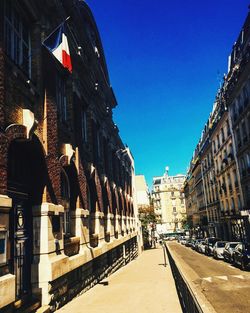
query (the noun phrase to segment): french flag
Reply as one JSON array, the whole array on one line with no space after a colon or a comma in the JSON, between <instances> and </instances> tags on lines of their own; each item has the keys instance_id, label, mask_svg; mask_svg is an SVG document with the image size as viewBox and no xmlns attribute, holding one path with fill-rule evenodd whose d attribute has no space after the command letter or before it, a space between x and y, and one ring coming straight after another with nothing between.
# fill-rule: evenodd
<instances>
[{"instance_id":1,"label":"french flag","mask_svg":"<svg viewBox=\"0 0 250 313\"><path fill-rule=\"evenodd\" d=\"M68 43L67 37L65 32L65 28L64 24L62 24L51 34L45 39L43 43L47 48L56 58L60 63L72 73L72 65L71 60Z\"/></svg>"}]
</instances>

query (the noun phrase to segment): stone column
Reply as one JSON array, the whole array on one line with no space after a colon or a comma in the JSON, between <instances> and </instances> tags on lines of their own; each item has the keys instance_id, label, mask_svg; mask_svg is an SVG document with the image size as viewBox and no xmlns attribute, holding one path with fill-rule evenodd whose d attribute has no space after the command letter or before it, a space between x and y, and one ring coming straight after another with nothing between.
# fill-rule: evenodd
<instances>
[{"instance_id":1,"label":"stone column","mask_svg":"<svg viewBox=\"0 0 250 313\"><path fill-rule=\"evenodd\" d=\"M33 293L41 297L42 304L49 304L51 297L49 294L49 283L52 279L53 275L52 258L54 262L60 259L66 258L63 252L64 243L63 239L62 220L62 213L64 212L64 208L60 205L56 205L49 203L43 203L42 205L33 207L33 250L34 260L32 266L32 287Z\"/></svg>"},{"instance_id":2,"label":"stone column","mask_svg":"<svg viewBox=\"0 0 250 313\"><path fill-rule=\"evenodd\" d=\"M7 274L0 275L0 309L9 304L15 301L15 275L8 273L8 269L7 262L10 257L10 253L9 228L10 220L9 216L12 205L12 199L4 195L0 195L0 228L1 240L4 240L2 253L0 255L0 262L3 267L3 274L4 272ZM4 263L6 263L6 272L5 267Z\"/></svg>"},{"instance_id":3,"label":"stone column","mask_svg":"<svg viewBox=\"0 0 250 313\"><path fill-rule=\"evenodd\" d=\"M77 208L74 213L75 223L75 236L80 238L80 251L78 252L83 252L82 250L84 249L85 245L89 243L89 226L88 222L89 212L88 210L80 209L82 208Z\"/></svg>"}]
</instances>

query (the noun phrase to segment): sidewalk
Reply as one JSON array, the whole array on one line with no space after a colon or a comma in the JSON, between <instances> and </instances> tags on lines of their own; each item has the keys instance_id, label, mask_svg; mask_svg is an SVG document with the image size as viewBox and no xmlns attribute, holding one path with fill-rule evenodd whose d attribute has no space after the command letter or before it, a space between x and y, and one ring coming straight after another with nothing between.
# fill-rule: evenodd
<instances>
[{"instance_id":1,"label":"sidewalk","mask_svg":"<svg viewBox=\"0 0 250 313\"><path fill-rule=\"evenodd\" d=\"M138 258L103 281L109 284L99 284L84 294L76 298L57 311L59 313L80 313L84 312L93 313L109 313L113 312L120 313L129 313L133 312L140 313L180 313L182 312L171 271L167 258L167 267L163 266L164 260L162 247L160 245L158 248L144 251Z\"/></svg>"}]
</instances>

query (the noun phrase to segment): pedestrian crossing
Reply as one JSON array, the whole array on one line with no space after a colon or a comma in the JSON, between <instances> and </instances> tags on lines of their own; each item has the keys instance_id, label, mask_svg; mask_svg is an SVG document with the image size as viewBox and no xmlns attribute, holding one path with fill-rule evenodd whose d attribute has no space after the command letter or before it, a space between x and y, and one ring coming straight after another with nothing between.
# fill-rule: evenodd
<instances>
[{"instance_id":1,"label":"pedestrian crossing","mask_svg":"<svg viewBox=\"0 0 250 313\"><path fill-rule=\"evenodd\" d=\"M205 277L201 278L202 281L209 282L209 283L218 282L218 280L223 281L241 280L250 280L250 276L242 275L229 275L227 276L224 275L220 276L215 276Z\"/></svg>"}]
</instances>

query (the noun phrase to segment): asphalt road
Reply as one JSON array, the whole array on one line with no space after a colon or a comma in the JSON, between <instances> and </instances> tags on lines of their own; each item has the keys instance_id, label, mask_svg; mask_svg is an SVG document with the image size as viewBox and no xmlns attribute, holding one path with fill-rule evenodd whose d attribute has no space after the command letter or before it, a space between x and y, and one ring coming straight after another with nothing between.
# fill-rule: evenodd
<instances>
[{"instance_id":1,"label":"asphalt road","mask_svg":"<svg viewBox=\"0 0 250 313\"><path fill-rule=\"evenodd\" d=\"M167 244L173 252L172 257L175 253L183 266L183 267L187 265L191 269L188 274L188 280L192 280L194 284L198 287L218 313L250 313L250 271L243 271L221 260L215 260L211 257L200 254L197 252L176 242L171 242Z\"/></svg>"}]
</instances>

